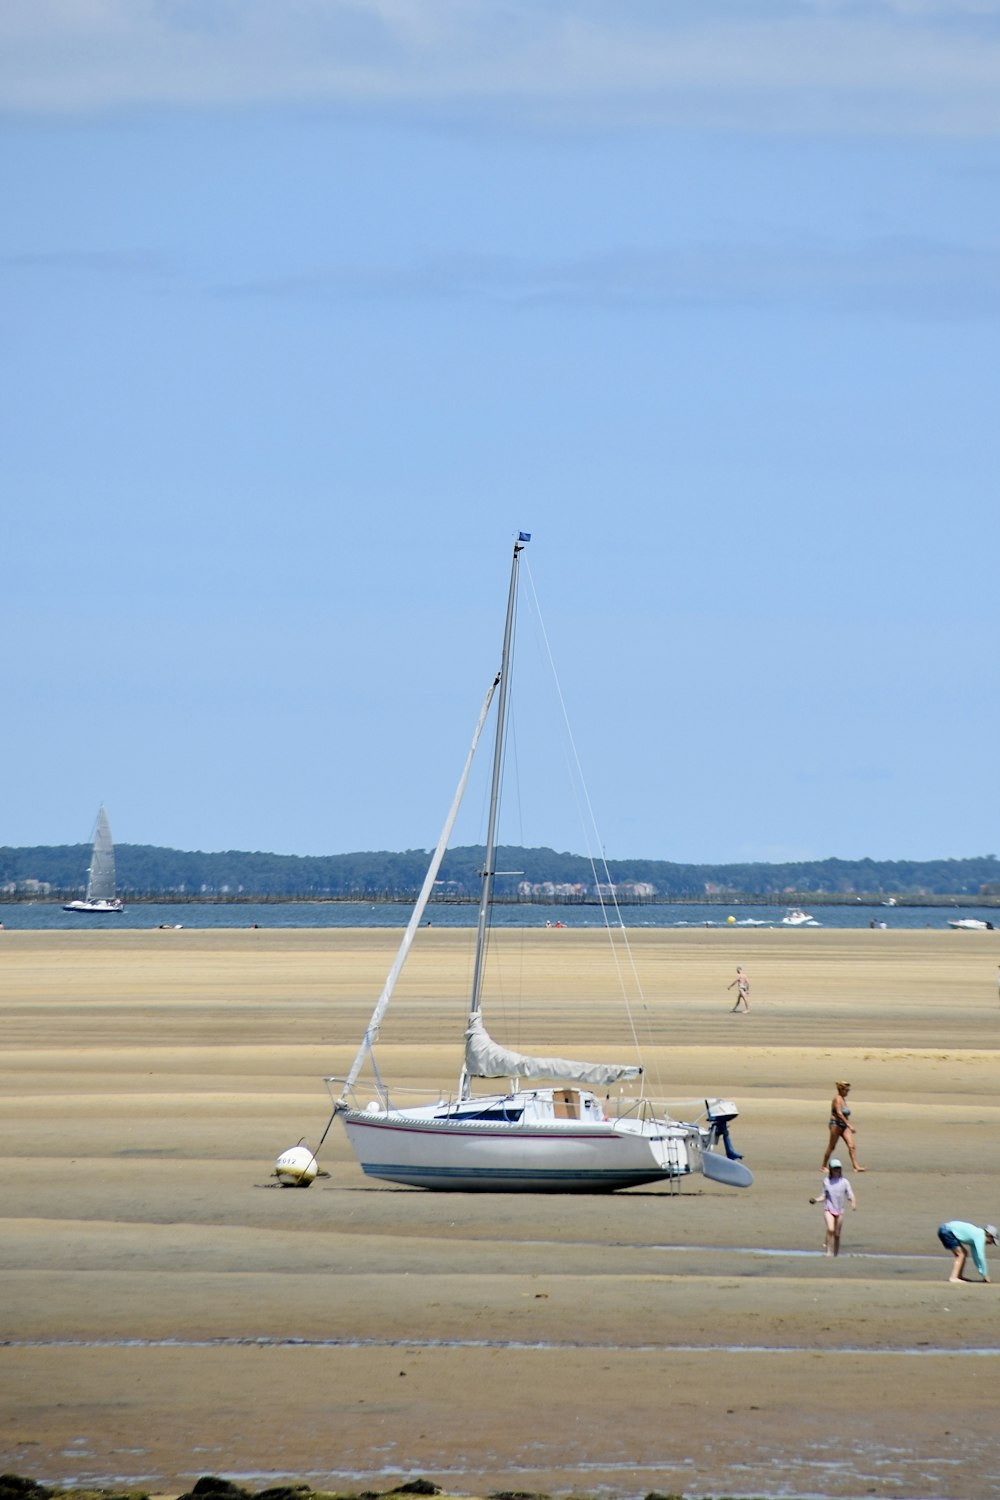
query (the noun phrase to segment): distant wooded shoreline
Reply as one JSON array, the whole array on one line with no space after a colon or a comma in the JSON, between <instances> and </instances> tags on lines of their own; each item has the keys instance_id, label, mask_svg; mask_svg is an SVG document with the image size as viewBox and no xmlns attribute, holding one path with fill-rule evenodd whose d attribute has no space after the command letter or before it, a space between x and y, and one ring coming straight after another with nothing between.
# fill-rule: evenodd
<instances>
[{"instance_id":1,"label":"distant wooded shoreline","mask_svg":"<svg viewBox=\"0 0 1000 1500\"><path fill-rule=\"evenodd\" d=\"M646 859L617 859L594 865L587 857L551 849L502 846L497 851L496 898L503 903L537 905L590 905L613 893L620 904L800 905L878 903L936 906L954 903L1000 904L1000 863L995 856L924 861L826 860L794 862L696 865ZM422 884L429 856L426 850L370 851L324 856L304 856L235 851L209 853L124 844L116 847L118 893L129 902L399 902L412 900ZM73 899L82 892L91 855L88 844L0 849L0 901ZM464 846L447 851L432 900L436 903L465 904L478 899L484 851L481 846Z\"/></svg>"}]
</instances>

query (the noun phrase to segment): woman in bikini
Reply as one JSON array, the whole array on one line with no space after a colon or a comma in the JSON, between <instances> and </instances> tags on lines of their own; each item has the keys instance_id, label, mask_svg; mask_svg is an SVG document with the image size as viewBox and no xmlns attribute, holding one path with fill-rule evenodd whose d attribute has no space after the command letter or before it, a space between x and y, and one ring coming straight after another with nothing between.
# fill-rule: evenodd
<instances>
[{"instance_id":1,"label":"woman in bikini","mask_svg":"<svg viewBox=\"0 0 1000 1500\"><path fill-rule=\"evenodd\" d=\"M866 1170L857 1163L855 1148L855 1132L850 1122L851 1111L846 1101L852 1085L847 1081L842 1080L835 1083L836 1092L832 1101L829 1123L830 1135L822 1166L826 1170L828 1162L842 1139L847 1148L853 1169L858 1172Z\"/></svg>"}]
</instances>

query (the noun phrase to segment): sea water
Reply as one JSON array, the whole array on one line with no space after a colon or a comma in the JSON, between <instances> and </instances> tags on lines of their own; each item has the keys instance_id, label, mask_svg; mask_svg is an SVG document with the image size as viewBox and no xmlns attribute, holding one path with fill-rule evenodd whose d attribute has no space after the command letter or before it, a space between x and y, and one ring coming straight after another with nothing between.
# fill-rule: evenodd
<instances>
[{"instance_id":1,"label":"sea water","mask_svg":"<svg viewBox=\"0 0 1000 1500\"><path fill-rule=\"evenodd\" d=\"M412 911L410 903L326 902L255 903L158 903L126 904L125 912L113 915L73 914L50 902L0 904L0 919L5 929L94 931L170 927L197 928L404 928ZM813 917L813 924L792 928L782 924L785 908L778 906L665 903L621 906L621 919L627 929L670 928L733 928L740 931L773 928L794 940L797 934L824 929L884 928L900 930L947 929L949 919L972 917L995 923L1000 941L1000 910L972 905L925 907L850 905L805 907ZM588 929L619 925L616 911L595 905L546 905L514 903L494 906L493 927ZM422 925L445 928L475 928L478 908L471 904L430 904ZM969 933L955 932L956 942L969 937Z\"/></svg>"}]
</instances>

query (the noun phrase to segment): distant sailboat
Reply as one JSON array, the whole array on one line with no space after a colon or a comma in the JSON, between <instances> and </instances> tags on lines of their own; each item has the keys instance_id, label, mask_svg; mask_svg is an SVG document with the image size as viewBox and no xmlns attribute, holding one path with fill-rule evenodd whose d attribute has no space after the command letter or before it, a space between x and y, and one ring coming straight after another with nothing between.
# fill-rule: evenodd
<instances>
[{"instance_id":1,"label":"distant sailboat","mask_svg":"<svg viewBox=\"0 0 1000 1500\"><path fill-rule=\"evenodd\" d=\"M91 914L120 914L124 909L123 902L117 897L114 847L105 808L101 805L97 818L85 898L65 904L63 909L69 912Z\"/></svg>"}]
</instances>

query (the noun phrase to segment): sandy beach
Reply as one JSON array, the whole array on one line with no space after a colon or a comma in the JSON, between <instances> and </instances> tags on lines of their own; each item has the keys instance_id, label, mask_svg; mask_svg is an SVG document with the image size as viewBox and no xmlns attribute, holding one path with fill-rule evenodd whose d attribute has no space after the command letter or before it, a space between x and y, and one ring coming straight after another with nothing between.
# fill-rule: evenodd
<instances>
[{"instance_id":1,"label":"sandy beach","mask_svg":"<svg viewBox=\"0 0 1000 1500\"><path fill-rule=\"evenodd\" d=\"M953 1285L935 1230L943 1219L998 1220L999 932L638 930L630 938L644 997L634 1014L651 1093L692 1118L708 1093L738 1100L734 1140L757 1177L746 1193L694 1179L679 1195L659 1187L606 1197L431 1194L366 1181L335 1126L322 1161L330 1174L307 1191L280 1190L270 1176L278 1152L304 1137L315 1146L330 1111L322 1077L346 1071L396 948L398 931L0 932L3 1334L0 1344L0 1467L52 1483L136 1484L177 1495L200 1474L222 1474L260 1488L294 1475L324 1488L384 1488L418 1473L467 1496L505 1489L640 1497L653 1490L691 1495L974 1497L999 1495L1000 1250L992 1269L999 1285ZM630 1057L628 1034L600 932L501 931L493 948L505 995L490 1024L504 1042L581 1056ZM471 932L423 932L385 1028L379 1064L396 1085L450 1086L457 1077ZM839 1260L824 1259L817 1192L833 1079L850 1077L862 1174ZM750 1015L730 1015L737 962L753 979Z\"/></svg>"}]
</instances>

